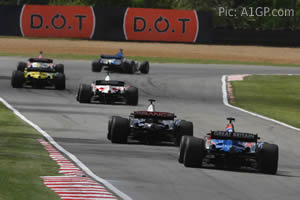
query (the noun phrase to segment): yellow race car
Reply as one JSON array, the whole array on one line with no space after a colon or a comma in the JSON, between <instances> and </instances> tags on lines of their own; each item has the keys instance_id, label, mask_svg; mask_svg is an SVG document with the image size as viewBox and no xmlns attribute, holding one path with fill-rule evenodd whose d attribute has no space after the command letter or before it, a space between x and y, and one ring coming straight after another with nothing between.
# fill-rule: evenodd
<instances>
[{"instance_id":1,"label":"yellow race car","mask_svg":"<svg viewBox=\"0 0 300 200\"><path fill-rule=\"evenodd\" d=\"M11 79L11 84L13 88L21 88L24 86L31 86L34 88L54 87L59 90L65 90L65 83L64 64L53 64L53 59L43 58L41 54L39 58L29 58L27 63L25 62L19 62L17 69L13 71Z\"/></svg>"}]
</instances>

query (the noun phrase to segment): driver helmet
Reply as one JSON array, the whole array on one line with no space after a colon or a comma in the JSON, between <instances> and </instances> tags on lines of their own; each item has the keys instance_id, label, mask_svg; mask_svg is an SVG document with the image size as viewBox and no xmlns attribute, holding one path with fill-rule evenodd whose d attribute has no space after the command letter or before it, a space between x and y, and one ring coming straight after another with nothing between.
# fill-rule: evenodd
<instances>
[{"instance_id":1,"label":"driver helmet","mask_svg":"<svg viewBox=\"0 0 300 200\"><path fill-rule=\"evenodd\" d=\"M154 104L150 104L147 109L148 112L154 112L155 111L155 107Z\"/></svg>"},{"instance_id":2,"label":"driver helmet","mask_svg":"<svg viewBox=\"0 0 300 200\"><path fill-rule=\"evenodd\" d=\"M40 63L34 62L36 63L32 63L32 67L35 68L39 68L40 67Z\"/></svg>"},{"instance_id":3,"label":"driver helmet","mask_svg":"<svg viewBox=\"0 0 300 200\"><path fill-rule=\"evenodd\" d=\"M110 81L111 79L109 75L109 73L107 73L107 75L105 79L105 81Z\"/></svg>"}]
</instances>

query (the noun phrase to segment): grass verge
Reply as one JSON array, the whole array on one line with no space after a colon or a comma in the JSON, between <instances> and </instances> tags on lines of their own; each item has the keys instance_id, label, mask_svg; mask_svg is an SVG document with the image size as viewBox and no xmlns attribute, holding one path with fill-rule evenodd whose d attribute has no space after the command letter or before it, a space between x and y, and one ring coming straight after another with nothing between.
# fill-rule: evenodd
<instances>
[{"instance_id":1,"label":"grass verge","mask_svg":"<svg viewBox=\"0 0 300 200\"><path fill-rule=\"evenodd\" d=\"M259 114L281 121L296 127L300 128L300 109L299 105L300 99L300 76L274 75L275 76L257 75L255 76L250 76L245 78L244 81L235 81L231 82L233 87L233 93L235 97L235 102L232 104L234 105Z\"/></svg>"},{"instance_id":2,"label":"grass verge","mask_svg":"<svg viewBox=\"0 0 300 200\"><path fill-rule=\"evenodd\" d=\"M176 63L197 64L224 64L245 65L256 65L271 66L292 67L300 67L299 65L293 64L281 64L269 62L254 62L238 61L216 60L203 59L185 58L162 57L153 57L133 56L126 56L126 58L131 59L133 59L139 61L143 61L147 60L147 61L155 63ZM87 55L67 54L48 54L44 56L55 59L61 59L82 60L87 60L91 61L95 59L99 58L99 55ZM16 56L31 57L34 55L27 53L21 53L23 54L15 53L10 53L0 52L0 56Z\"/></svg>"},{"instance_id":3,"label":"grass verge","mask_svg":"<svg viewBox=\"0 0 300 200\"><path fill-rule=\"evenodd\" d=\"M59 196L44 185L40 176L58 176L58 167L55 161L50 158L47 151L44 148L37 140L43 137L31 127L16 116L1 103L0 104L0 200L14 200L18 199L35 200L60 200Z\"/></svg>"}]
</instances>

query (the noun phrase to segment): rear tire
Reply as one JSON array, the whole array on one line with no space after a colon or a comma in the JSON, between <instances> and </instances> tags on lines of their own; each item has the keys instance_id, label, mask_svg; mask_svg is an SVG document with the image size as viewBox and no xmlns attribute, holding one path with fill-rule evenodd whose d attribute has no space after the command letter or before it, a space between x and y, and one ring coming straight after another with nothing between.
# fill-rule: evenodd
<instances>
[{"instance_id":1,"label":"rear tire","mask_svg":"<svg viewBox=\"0 0 300 200\"><path fill-rule=\"evenodd\" d=\"M264 143L258 153L259 153L259 157L260 169L262 173L271 174L276 174L278 167L278 145L274 144L272 144Z\"/></svg>"},{"instance_id":2,"label":"rear tire","mask_svg":"<svg viewBox=\"0 0 300 200\"><path fill-rule=\"evenodd\" d=\"M140 72L144 74L148 74L149 73L150 65L149 67L149 62L147 61L145 61L141 63L140 66Z\"/></svg>"},{"instance_id":3,"label":"rear tire","mask_svg":"<svg viewBox=\"0 0 300 200\"><path fill-rule=\"evenodd\" d=\"M27 68L27 63L23 62L19 62L17 68L18 71L24 72L25 68Z\"/></svg>"},{"instance_id":4,"label":"rear tire","mask_svg":"<svg viewBox=\"0 0 300 200\"><path fill-rule=\"evenodd\" d=\"M187 144L187 139L191 136L187 136L186 135L182 136L180 143L179 150L179 154L178 161L179 163L183 163L184 159L184 154Z\"/></svg>"},{"instance_id":5,"label":"rear tire","mask_svg":"<svg viewBox=\"0 0 300 200\"><path fill-rule=\"evenodd\" d=\"M62 64L57 64L54 68L56 72L63 73L64 73L64 65Z\"/></svg>"},{"instance_id":6,"label":"rear tire","mask_svg":"<svg viewBox=\"0 0 300 200\"><path fill-rule=\"evenodd\" d=\"M201 167L202 165L202 161L205 154L205 141L202 139L200 138L190 137L187 139L186 148L184 154L184 158L183 162L185 167Z\"/></svg>"},{"instance_id":7,"label":"rear tire","mask_svg":"<svg viewBox=\"0 0 300 200\"><path fill-rule=\"evenodd\" d=\"M126 92L126 103L129 105L135 105L135 107L138 103L138 88L131 86L130 86Z\"/></svg>"},{"instance_id":8,"label":"rear tire","mask_svg":"<svg viewBox=\"0 0 300 200\"><path fill-rule=\"evenodd\" d=\"M102 65L100 64L100 60L96 59L97 60L92 61L92 72L101 72L102 68Z\"/></svg>"},{"instance_id":9,"label":"rear tire","mask_svg":"<svg viewBox=\"0 0 300 200\"><path fill-rule=\"evenodd\" d=\"M121 63L121 67L122 73L129 73L131 65L128 61L129 60L126 60Z\"/></svg>"},{"instance_id":10,"label":"rear tire","mask_svg":"<svg viewBox=\"0 0 300 200\"><path fill-rule=\"evenodd\" d=\"M133 61L131 61L130 65L128 65L127 73L130 74L134 74L135 70L135 62Z\"/></svg>"},{"instance_id":11,"label":"rear tire","mask_svg":"<svg viewBox=\"0 0 300 200\"><path fill-rule=\"evenodd\" d=\"M55 88L58 90L64 90L65 88L65 75L62 73L57 73L54 79Z\"/></svg>"},{"instance_id":12,"label":"rear tire","mask_svg":"<svg viewBox=\"0 0 300 200\"><path fill-rule=\"evenodd\" d=\"M14 88L22 88L23 86L24 80L25 82L24 72L23 72L16 70L14 71L13 71L11 79L11 86Z\"/></svg>"},{"instance_id":13,"label":"rear tire","mask_svg":"<svg viewBox=\"0 0 300 200\"><path fill-rule=\"evenodd\" d=\"M111 142L114 143L124 144L128 142L127 141L130 129L129 124L129 120L125 118L118 117L114 117L112 118L111 131Z\"/></svg>"},{"instance_id":14,"label":"rear tire","mask_svg":"<svg viewBox=\"0 0 300 200\"><path fill-rule=\"evenodd\" d=\"M182 136L186 135L189 136L193 136L193 123L189 121L183 120L181 120L178 125L178 130L176 134L176 138L175 145L179 146L178 145L180 144Z\"/></svg>"},{"instance_id":15,"label":"rear tire","mask_svg":"<svg viewBox=\"0 0 300 200\"><path fill-rule=\"evenodd\" d=\"M90 85L84 84L80 84L78 91L77 98L77 100L81 103L90 103L92 95L92 87Z\"/></svg>"},{"instance_id":16,"label":"rear tire","mask_svg":"<svg viewBox=\"0 0 300 200\"><path fill-rule=\"evenodd\" d=\"M107 139L110 140L111 140L111 133L112 119L117 116L113 116L109 119L108 126L108 130Z\"/></svg>"}]
</instances>

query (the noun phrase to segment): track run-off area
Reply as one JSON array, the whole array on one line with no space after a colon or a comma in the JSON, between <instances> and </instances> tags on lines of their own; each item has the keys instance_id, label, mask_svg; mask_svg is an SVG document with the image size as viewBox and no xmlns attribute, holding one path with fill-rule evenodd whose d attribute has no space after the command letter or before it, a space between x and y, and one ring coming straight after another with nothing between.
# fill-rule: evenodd
<instances>
[{"instance_id":1,"label":"track run-off area","mask_svg":"<svg viewBox=\"0 0 300 200\"><path fill-rule=\"evenodd\" d=\"M26 118L35 123L50 135L60 145L66 150L74 155L96 175L106 180L133 199L153 200L168 199L176 200L195 199L220 199L224 200L241 199L251 200L258 199L277 199L294 200L299 199L300 177L300 132L228 107L223 104L222 83L222 76L228 74L299 74L299 68L231 65L181 64L150 64L150 73L146 75L137 74L131 75L112 73L111 78L118 80L124 80L139 88L139 106L91 104L81 104L77 102L75 97L80 83L91 83L94 79L105 79L105 73L91 73L91 61L71 61L65 60L55 61L65 64L66 82L66 91L59 91L52 89L33 89L29 88L15 89L11 87L10 82L11 72L15 70L18 62L27 59L18 57L0 57L0 85L1 97L23 114ZM150 97L156 99L156 110L174 112L178 118L193 121L194 125L194 135L201 137L211 130L224 130L226 123L226 117L236 117L235 127L237 131L242 131L258 133L262 140L279 145L279 166L277 175L267 175L249 171L241 171L219 170L211 168L186 168L177 162L178 154L178 148L173 146L161 145L125 144L127 145L111 144L106 137L108 120L110 116L117 115L126 117L135 110L145 110Z\"/></svg>"}]
</instances>

